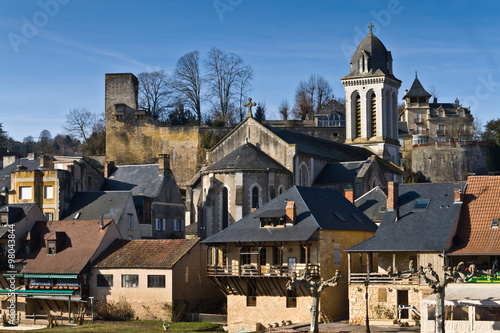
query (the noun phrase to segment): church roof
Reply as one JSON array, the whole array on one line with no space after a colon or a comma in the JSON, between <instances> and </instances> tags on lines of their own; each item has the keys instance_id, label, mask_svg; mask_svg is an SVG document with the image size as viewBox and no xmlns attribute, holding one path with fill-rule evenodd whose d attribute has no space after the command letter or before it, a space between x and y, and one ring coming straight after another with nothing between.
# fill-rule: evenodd
<instances>
[{"instance_id":1,"label":"church roof","mask_svg":"<svg viewBox=\"0 0 500 333\"><path fill-rule=\"evenodd\" d=\"M317 231L321 229L336 230L374 231L378 228L368 217L346 199L344 195L333 189L324 189L298 186L294 186L289 189L260 208L227 228L203 241L205 243L249 242L284 241L306 241ZM291 201L295 202L296 219L293 225L279 228L261 228L259 216L270 215L285 211L286 204Z\"/></svg>"},{"instance_id":2,"label":"church roof","mask_svg":"<svg viewBox=\"0 0 500 333\"><path fill-rule=\"evenodd\" d=\"M322 185L342 183L353 183L358 174L362 167L370 162L368 159L363 161L347 162L340 162L330 163L325 166L318 176L314 179L314 185Z\"/></svg>"},{"instance_id":3,"label":"church roof","mask_svg":"<svg viewBox=\"0 0 500 333\"><path fill-rule=\"evenodd\" d=\"M351 58L351 73L342 79L346 79L363 76L387 76L397 80L393 75L388 65L392 60L391 52L387 50L383 43L372 33L370 28L370 33L362 40ZM362 70L359 68L360 64L360 59L365 55L368 59L368 73L362 73Z\"/></svg>"},{"instance_id":4,"label":"church roof","mask_svg":"<svg viewBox=\"0 0 500 333\"><path fill-rule=\"evenodd\" d=\"M298 153L311 156L315 156L336 162L357 161L367 160L373 153L367 149L316 137L305 134L290 131L280 128L264 125L272 132L283 140L289 144L295 144L297 148Z\"/></svg>"},{"instance_id":5,"label":"church roof","mask_svg":"<svg viewBox=\"0 0 500 333\"><path fill-rule=\"evenodd\" d=\"M431 97L431 94L426 91L416 76L414 81L409 91L405 95L403 98L404 99L408 97Z\"/></svg>"},{"instance_id":6,"label":"church roof","mask_svg":"<svg viewBox=\"0 0 500 333\"><path fill-rule=\"evenodd\" d=\"M245 143L215 163L205 169L204 172L210 172L222 170L226 171L229 170L250 170L254 171L259 170L265 170L269 169L274 171L289 172L287 169L263 152L251 143Z\"/></svg>"}]
</instances>

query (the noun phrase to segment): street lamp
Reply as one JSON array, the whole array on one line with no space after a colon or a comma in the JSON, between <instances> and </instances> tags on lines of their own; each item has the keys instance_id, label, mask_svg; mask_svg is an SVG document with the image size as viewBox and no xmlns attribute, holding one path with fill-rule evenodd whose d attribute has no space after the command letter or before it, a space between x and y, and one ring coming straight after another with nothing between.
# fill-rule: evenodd
<instances>
[{"instance_id":1,"label":"street lamp","mask_svg":"<svg viewBox=\"0 0 500 333\"><path fill-rule=\"evenodd\" d=\"M371 333L369 325L369 317L368 308L369 310L368 302L369 298L368 295L369 277L369 273L367 273L367 276L364 282L365 286L365 301L366 310L366 328L365 332L367 333Z\"/></svg>"}]
</instances>

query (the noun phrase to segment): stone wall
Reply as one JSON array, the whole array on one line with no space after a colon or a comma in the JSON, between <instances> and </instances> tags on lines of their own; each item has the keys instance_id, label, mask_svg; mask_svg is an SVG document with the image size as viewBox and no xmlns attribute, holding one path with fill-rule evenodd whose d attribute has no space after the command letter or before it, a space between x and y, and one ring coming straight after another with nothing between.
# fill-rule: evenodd
<instances>
[{"instance_id":1,"label":"stone wall","mask_svg":"<svg viewBox=\"0 0 500 333\"><path fill-rule=\"evenodd\" d=\"M488 171L486 162L488 157L490 148L493 144L478 142L471 142L461 143L447 142L439 143L430 143L415 145L412 151L412 172L421 172L429 182L442 182L465 181L468 174L473 173L477 175L487 175Z\"/></svg>"}]
</instances>

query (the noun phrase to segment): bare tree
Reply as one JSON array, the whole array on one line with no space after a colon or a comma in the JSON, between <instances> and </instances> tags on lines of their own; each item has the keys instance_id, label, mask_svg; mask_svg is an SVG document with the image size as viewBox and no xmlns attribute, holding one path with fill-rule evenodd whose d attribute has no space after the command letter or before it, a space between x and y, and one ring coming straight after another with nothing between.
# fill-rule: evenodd
<instances>
[{"instance_id":1,"label":"bare tree","mask_svg":"<svg viewBox=\"0 0 500 333\"><path fill-rule=\"evenodd\" d=\"M170 94L168 82L168 76L164 70L159 70L157 71L140 73L138 76L139 82L139 107L145 110L148 115L157 120L163 120L166 114L169 103Z\"/></svg>"},{"instance_id":2,"label":"bare tree","mask_svg":"<svg viewBox=\"0 0 500 333\"><path fill-rule=\"evenodd\" d=\"M321 76L312 74L307 81L300 81L296 90L294 112L294 116L298 119L304 120L307 119L312 120L314 115L333 95L333 91L328 81Z\"/></svg>"},{"instance_id":3,"label":"bare tree","mask_svg":"<svg viewBox=\"0 0 500 333\"><path fill-rule=\"evenodd\" d=\"M286 119L287 121L291 111L288 101L286 100L287 99L283 100L278 109L279 114L282 119L286 121Z\"/></svg>"},{"instance_id":4,"label":"bare tree","mask_svg":"<svg viewBox=\"0 0 500 333\"><path fill-rule=\"evenodd\" d=\"M240 122L245 118L245 114L243 104L245 103L245 99L250 91L251 90L251 86L250 82L253 78L253 70L251 66L248 65L243 68L240 76L238 82L238 107Z\"/></svg>"},{"instance_id":5,"label":"bare tree","mask_svg":"<svg viewBox=\"0 0 500 333\"><path fill-rule=\"evenodd\" d=\"M291 277L286 286L287 290L292 290L296 286L301 286L311 294L312 301L311 308L311 324L309 332L316 333L319 331L318 325L319 313L319 304L320 294L324 288L329 287L333 287L337 286L339 279L343 277L341 273L337 270L334 276L326 281L322 279L318 281L314 281L311 275L309 273L307 268L302 274L298 275L294 272Z\"/></svg>"},{"instance_id":6,"label":"bare tree","mask_svg":"<svg viewBox=\"0 0 500 333\"><path fill-rule=\"evenodd\" d=\"M194 51L184 55L178 60L171 82L172 90L178 93L178 98L182 100L190 108L195 112L198 125L200 125L202 120L201 107L201 96L202 78L200 77L199 58L199 51Z\"/></svg>"},{"instance_id":7,"label":"bare tree","mask_svg":"<svg viewBox=\"0 0 500 333\"><path fill-rule=\"evenodd\" d=\"M206 80L208 87L208 92L213 108L214 113L220 117L226 123L230 121L231 111L234 111L234 107L235 97L242 78L244 74L249 72L249 68L239 56L233 53L226 53L216 48L212 48L208 53L207 57L206 66L207 71L206 76ZM246 84L251 78L250 76Z\"/></svg>"},{"instance_id":8,"label":"bare tree","mask_svg":"<svg viewBox=\"0 0 500 333\"><path fill-rule=\"evenodd\" d=\"M82 141L86 141L91 135L96 122L96 114L92 113L89 109L85 108L75 108L70 110L68 114L66 114L66 121L62 128L66 131L66 133L81 140Z\"/></svg>"},{"instance_id":9,"label":"bare tree","mask_svg":"<svg viewBox=\"0 0 500 333\"><path fill-rule=\"evenodd\" d=\"M432 85L429 89L429 93L433 96L431 97L436 99L436 100L440 97L441 93L436 86Z\"/></svg>"}]
</instances>

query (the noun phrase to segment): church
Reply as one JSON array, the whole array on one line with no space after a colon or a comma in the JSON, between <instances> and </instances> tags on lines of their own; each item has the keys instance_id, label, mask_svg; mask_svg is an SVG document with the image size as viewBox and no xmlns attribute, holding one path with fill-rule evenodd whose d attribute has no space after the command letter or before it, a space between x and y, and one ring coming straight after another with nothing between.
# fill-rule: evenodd
<instances>
[{"instance_id":1,"label":"church","mask_svg":"<svg viewBox=\"0 0 500 333\"><path fill-rule=\"evenodd\" d=\"M341 79L346 92L346 143L341 143L262 124L252 118L252 99L245 105L249 107L248 117L228 133L208 154L207 163L188 184L186 192L186 224L197 224L198 235L203 238L213 235L239 220L294 185L310 187L332 188L341 191L353 189L355 199L377 186L386 187L388 181L403 182L398 137L398 116L397 111L398 89L402 83L393 74L391 53L373 33L370 26L369 33L358 46L351 59L350 73Z\"/></svg>"}]
</instances>

